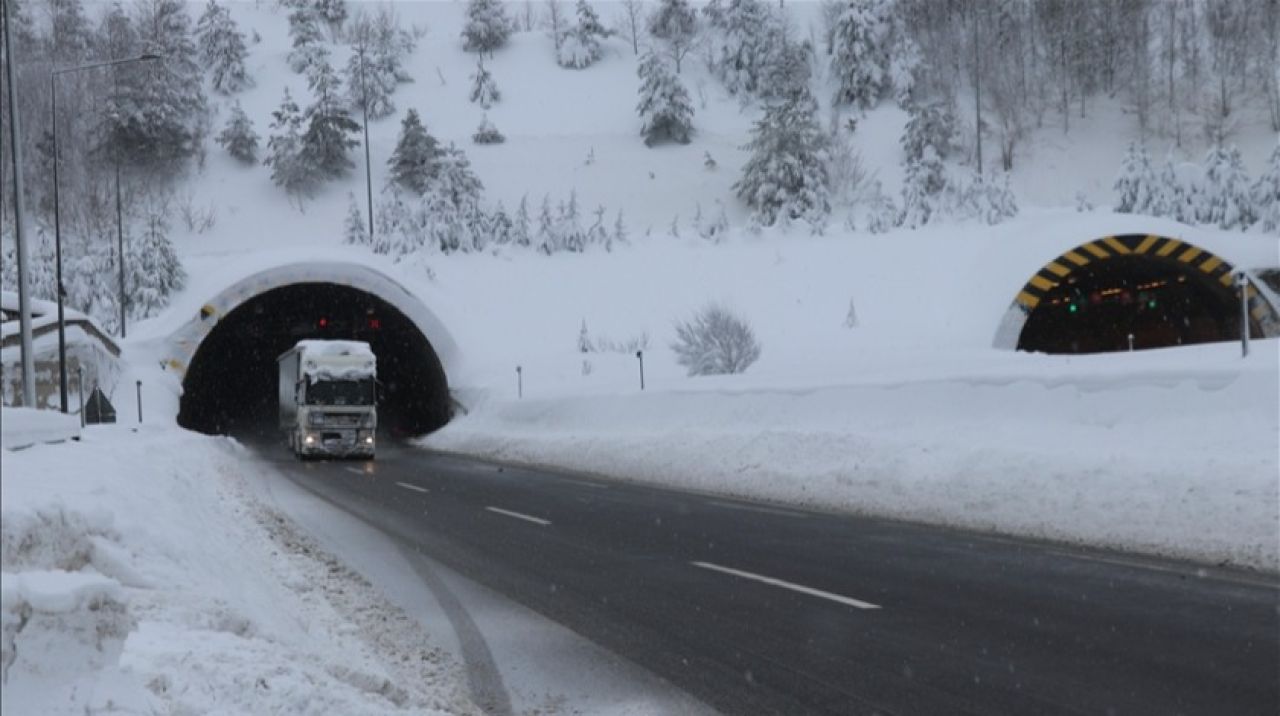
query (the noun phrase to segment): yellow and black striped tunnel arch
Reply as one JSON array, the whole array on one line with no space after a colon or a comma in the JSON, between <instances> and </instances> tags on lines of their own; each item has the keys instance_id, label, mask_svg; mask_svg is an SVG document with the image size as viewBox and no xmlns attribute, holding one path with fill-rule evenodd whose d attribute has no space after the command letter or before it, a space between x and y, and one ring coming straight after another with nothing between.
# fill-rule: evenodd
<instances>
[{"instance_id":1,"label":"yellow and black striped tunnel arch","mask_svg":"<svg viewBox=\"0 0 1280 716\"><path fill-rule=\"evenodd\" d=\"M1070 277L1072 273L1097 263L1123 257L1136 258L1158 262L1182 271L1201 274L1208 282L1224 291L1235 292L1236 268L1218 255L1183 240L1151 234L1130 234L1107 236L1084 243L1048 262L1031 277L1015 297L1011 311L1025 317L1030 315L1047 295ZM1266 337L1280 335L1280 315L1251 281L1248 289L1250 313Z\"/></svg>"}]
</instances>

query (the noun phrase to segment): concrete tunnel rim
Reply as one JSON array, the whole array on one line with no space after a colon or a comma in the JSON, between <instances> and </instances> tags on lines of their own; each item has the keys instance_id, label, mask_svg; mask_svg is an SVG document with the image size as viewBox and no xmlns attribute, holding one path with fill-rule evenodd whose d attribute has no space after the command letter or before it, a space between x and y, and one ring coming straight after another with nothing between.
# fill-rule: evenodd
<instances>
[{"instance_id":1,"label":"concrete tunnel rim","mask_svg":"<svg viewBox=\"0 0 1280 716\"><path fill-rule=\"evenodd\" d=\"M459 350L456 342L441 320L420 298L401 283L379 269L361 263L327 260L290 262L254 271L228 285L203 303L194 316L170 336L163 365L177 376L179 383L184 383L189 369L204 342L224 317L251 300L271 291L295 285L328 284L343 286L372 295L400 311L424 337L439 361L445 376L446 386L459 369Z\"/></svg>"}]
</instances>

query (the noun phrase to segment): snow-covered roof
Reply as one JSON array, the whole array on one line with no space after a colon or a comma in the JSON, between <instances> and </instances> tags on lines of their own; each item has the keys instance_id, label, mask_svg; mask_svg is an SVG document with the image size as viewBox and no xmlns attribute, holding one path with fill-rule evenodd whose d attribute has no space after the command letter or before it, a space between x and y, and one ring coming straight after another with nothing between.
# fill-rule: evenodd
<instances>
[{"instance_id":1,"label":"snow-covered roof","mask_svg":"<svg viewBox=\"0 0 1280 716\"><path fill-rule=\"evenodd\" d=\"M294 347L302 353L301 373L313 379L336 380L353 380L376 377L376 358L368 343L357 341L303 340Z\"/></svg>"}]
</instances>

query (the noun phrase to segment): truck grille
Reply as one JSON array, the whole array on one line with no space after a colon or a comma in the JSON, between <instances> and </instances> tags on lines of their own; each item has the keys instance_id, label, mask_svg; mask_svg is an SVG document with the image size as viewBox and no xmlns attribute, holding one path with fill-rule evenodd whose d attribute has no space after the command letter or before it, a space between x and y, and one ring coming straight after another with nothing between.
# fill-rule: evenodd
<instances>
[{"instance_id":1,"label":"truck grille","mask_svg":"<svg viewBox=\"0 0 1280 716\"><path fill-rule=\"evenodd\" d=\"M327 427L359 427L365 417L361 415L345 414L346 413L336 414L330 413L324 415L324 425Z\"/></svg>"}]
</instances>

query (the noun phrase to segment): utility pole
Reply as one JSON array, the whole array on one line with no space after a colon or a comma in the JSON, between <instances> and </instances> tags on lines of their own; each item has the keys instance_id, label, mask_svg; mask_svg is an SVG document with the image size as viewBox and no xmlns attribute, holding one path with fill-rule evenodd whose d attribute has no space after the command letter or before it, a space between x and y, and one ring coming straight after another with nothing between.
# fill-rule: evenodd
<instances>
[{"instance_id":1,"label":"utility pole","mask_svg":"<svg viewBox=\"0 0 1280 716\"><path fill-rule=\"evenodd\" d=\"M117 224L118 252L119 314L121 339L127 337L126 327L127 305L127 297L125 285L125 255L123 229L120 172L120 159L118 150L113 150L115 182L115 204ZM118 97L118 81L117 70L113 67L113 81Z\"/></svg>"},{"instance_id":2,"label":"utility pole","mask_svg":"<svg viewBox=\"0 0 1280 716\"><path fill-rule=\"evenodd\" d=\"M10 134L14 181L15 232L17 261L22 378L22 403L24 407L35 408L35 377L30 298L29 260L25 220L23 178L22 146L16 86L16 76L13 47L12 17L9 0L0 0L0 10L3 16L7 90L8 94L7 102L10 116Z\"/></svg>"},{"instance_id":3,"label":"utility pole","mask_svg":"<svg viewBox=\"0 0 1280 716\"><path fill-rule=\"evenodd\" d=\"M982 133L981 104L982 99L981 92L981 61L979 47L980 40L978 14L978 4L973 4L973 35L974 57L975 104L976 120L975 124L977 171L980 177L983 172Z\"/></svg>"}]
</instances>

